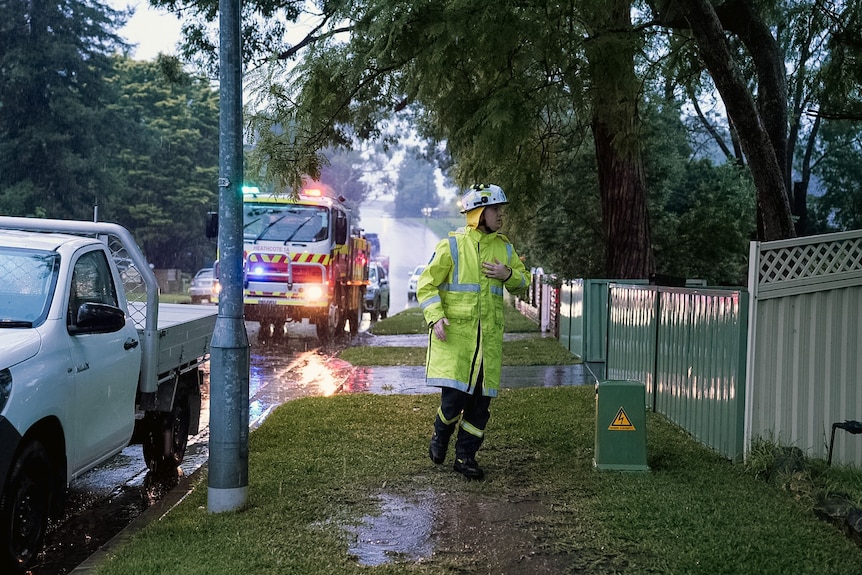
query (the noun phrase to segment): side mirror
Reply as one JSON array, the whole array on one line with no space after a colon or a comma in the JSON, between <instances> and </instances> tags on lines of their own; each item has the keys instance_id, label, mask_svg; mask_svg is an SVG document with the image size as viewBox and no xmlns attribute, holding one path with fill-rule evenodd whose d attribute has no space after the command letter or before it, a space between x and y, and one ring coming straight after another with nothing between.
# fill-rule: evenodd
<instances>
[{"instance_id":1,"label":"side mirror","mask_svg":"<svg viewBox=\"0 0 862 575\"><path fill-rule=\"evenodd\" d=\"M96 333L112 333L120 330L125 326L126 320L124 312L119 308L110 305L98 303L85 303L80 305L77 311L77 315L75 325L69 327L69 332L73 335Z\"/></svg>"},{"instance_id":2,"label":"side mirror","mask_svg":"<svg viewBox=\"0 0 862 575\"><path fill-rule=\"evenodd\" d=\"M218 234L218 227L219 221L218 216L218 212L207 212L206 217L206 221L205 232L207 239L212 239L217 238Z\"/></svg>"}]
</instances>

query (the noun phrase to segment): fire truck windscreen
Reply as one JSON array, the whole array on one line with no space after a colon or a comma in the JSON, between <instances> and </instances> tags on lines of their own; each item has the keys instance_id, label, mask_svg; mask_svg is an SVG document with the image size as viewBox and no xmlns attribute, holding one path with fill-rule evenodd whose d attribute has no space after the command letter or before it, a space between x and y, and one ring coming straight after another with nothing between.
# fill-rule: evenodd
<instances>
[{"instance_id":1,"label":"fire truck windscreen","mask_svg":"<svg viewBox=\"0 0 862 575\"><path fill-rule=\"evenodd\" d=\"M244 211L243 234L246 241L312 242L321 241L327 239L329 232L329 211L326 207L291 204L292 205L271 205L246 203L243 207Z\"/></svg>"}]
</instances>

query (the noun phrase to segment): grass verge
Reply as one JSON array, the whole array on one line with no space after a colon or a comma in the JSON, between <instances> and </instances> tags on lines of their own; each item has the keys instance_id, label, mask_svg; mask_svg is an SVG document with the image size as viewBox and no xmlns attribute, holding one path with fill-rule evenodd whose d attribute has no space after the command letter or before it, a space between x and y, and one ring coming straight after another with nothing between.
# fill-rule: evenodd
<instances>
[{"instance_id":1,"label":"grass verge","mask_svg":"<svg viewBox=\"0 0 862 575\"><path fill-rule=\"evenodd\" d=\"M426 489L455 500L473 496L511 502L537 499L545 504L529 517L493 527L500 530L523 529L531 533L535 553L551 555L565 563L568 573L775 573L850 574L862 571L862 550L847 540L836 528L805 511L788 492L778 489L705 449L663 418L648 413L648 473L599 472L593 469L595 395L591 387L503 390L495 401L488 436L479 457L489 477L482 483L465 483L446 466L434 467L427 459L428 430L439 400L433 396L387 396L357 395L299 399L280 406L250 438L248 507L240 512L208 514L206 479L166 516L140 530L95 569L98 575L125 575L168 572L188 574L293 573L306 575L371 574L449 574L474 572L476 554L494 553L494 540L470 553L433 555L418 562L396 562L374 567L360 566L349 554L350 537L344 529L375 509L379 493L412 493Z\"/></svg>"},{"instance_id":2,"label":"grass verge","mask_svg":"<svg viewBox=\"0 0 862 575\"><path fill-rule=\"evenodd\" d=\"M503 365L510 366L560 365L568 365L580 363L579 359L566 350L556 339L547 337L537 337L514 341L504 341L503 346ZM425 365L427 347L402 347L356 346L342 350L338 356L356 366L376 366ZM428 330L421 311L418 307L413 307L375 323L368 331L377 335L427 334ZM510 333L540 333L536 324L522 315L511 304L504 307L506 331Z\"/></svg>"},{"instance_id":3,"label":"grass verge","mask_svg":"<svg viewBox=\"0 0 862 575\"><path fill-rule=\"evenodd\" d=\"M368 331L375 335L428 334L428 328L420 308L412 307L373 324ZM505 332L510 333L540 333L539 325L525 317L512 306L508 304L504 306Z\"/></svg>"},{"instance_id":4,"label":"grass verge","mask_svg":"<svg viewBox=\"0 0 862 575\"><path fill-rule=\"evenodd\" d=\"M555 338L537 337L528 339L503 342L502 361L503 366L570 365L580 363L580 359L568 352ZM356 366L412 366L425 365L427 347L394 347L358 346L345 349L338 354L340 358Z\"/></svg>"}]
</instances>

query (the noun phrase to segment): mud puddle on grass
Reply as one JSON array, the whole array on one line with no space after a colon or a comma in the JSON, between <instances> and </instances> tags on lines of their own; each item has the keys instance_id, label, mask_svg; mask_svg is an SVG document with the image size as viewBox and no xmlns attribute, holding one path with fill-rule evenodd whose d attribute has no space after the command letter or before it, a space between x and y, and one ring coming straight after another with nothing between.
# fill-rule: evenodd
<instances>
[{"instance_id":1,"label":"mud puddle on grass","mask_svg":"<svg viewBox=\"0 0 862 575\"><path fill-rule=\"evenodd\" d=\"M355 537L348 550L361 565L374 566L397 561L418 562L438 561L467 567L474 573L505 573L511 575L554 575L565 571L569 563L564 555L547 555L540 548L541 518L551 512L541 501L531 499L518 501L498 500L470 493L440 493L431 489L408 494L382 493L378 495L379 513L363 517L359 525L345 527Z\"/></svg>"}]
</instances>

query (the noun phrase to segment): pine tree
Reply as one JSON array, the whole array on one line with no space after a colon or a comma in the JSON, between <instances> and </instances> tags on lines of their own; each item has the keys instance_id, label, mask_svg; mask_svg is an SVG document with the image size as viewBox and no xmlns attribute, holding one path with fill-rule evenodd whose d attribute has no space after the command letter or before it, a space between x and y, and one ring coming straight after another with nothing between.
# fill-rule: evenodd
<instances>
[{"instance_id":1,"label":"pine tree","mask_svg":"<svg viewBox=\"0 0 862 575\"><path fill-rule=\"evenodd\" d=\"M0 4L0 174L0 211L8 214L91 218L93 203L109 184L111 176L105 164L103 151L114 139L113 122L103 107L113 99L103 79L111 70L110 54L125 47L115 32L128 15L88 0L53 1L49 0L9 0Z\"/></svg>"}]
</instances>

